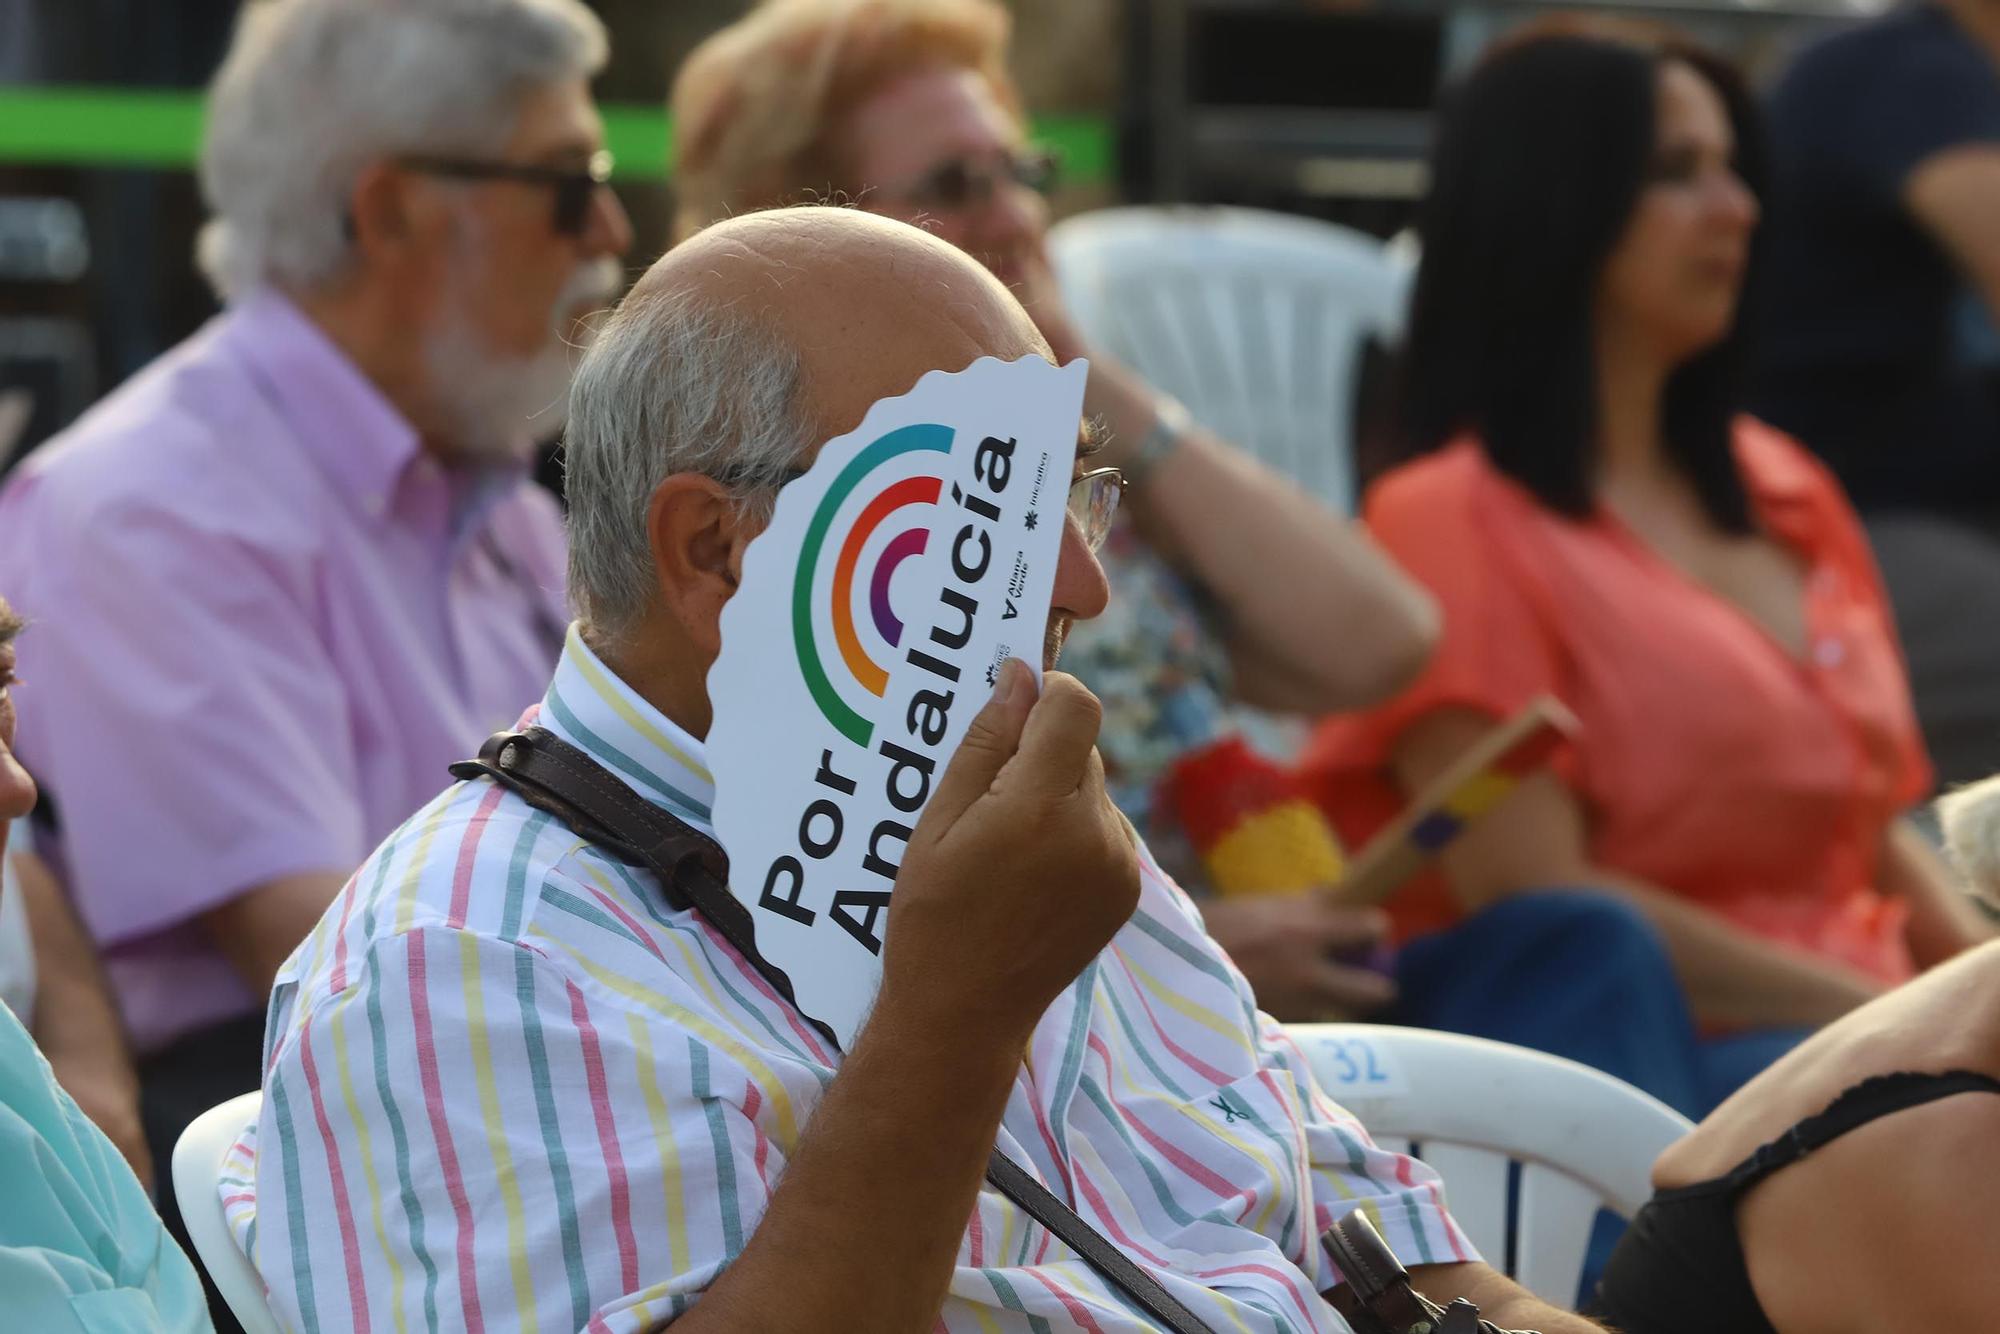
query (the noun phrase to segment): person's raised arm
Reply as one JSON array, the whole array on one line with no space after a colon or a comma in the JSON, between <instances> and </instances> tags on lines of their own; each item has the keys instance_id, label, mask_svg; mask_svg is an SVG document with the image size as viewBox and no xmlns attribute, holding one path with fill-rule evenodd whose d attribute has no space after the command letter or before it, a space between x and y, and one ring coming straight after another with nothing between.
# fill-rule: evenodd
<instances>
[{"instance_id":1,"label":"person's raised arm","mask_svg":"<svg viewBox=\"0 0 2000 1334\"><path fill-rule=\"evenodd\" d=\"M2000 143L1972 143L1941 151L1918 163L1905 180L1903 202L1917 221L1949 255L1981 298L1994 321L2000 324Z\"/></svg>"},{"instance_id":2,"label":"person's raised arm","mask_svg":"<svg viewBox=\"0 0 2000 1334\"><path fill-rule=\"evenodd\" d=\"M856 1330L917 1334L933 1329L1023 1050L1041 1014L1130 916L1138 897L1138 863L1126 827L1107 800L1094 744L1099 716L1097 701L1071 678L1051 673L1038 701L1027 668L1010 661L995 697L976 719L915 830L892 898L880 994L870 1018L815 1114L744 1251L673 1328L695 1334L718 1331L800 1334Z\"/></svg>"},{"instance_id":3,"label":"person's raised arm","mask_svg":"<svg viewBox=\"0 0 2000 1334\"><path fill-rule=\"evenodd\" d=\"M1376 546L1360 523L1336 513L1301 487L1197 425L1182 431L1157 460L1136 461L1159 423L1160 395L1128 367L1083 346L1064 312L1045 260L1031 266L1020 295L1061 361L1088 355L1091 367L1085 406L1109 431L1100 462L1142 471L1122 501L1147 543L1207 591L1219 609L1244 700L1264 707L1320 714L1360 707L1391 695L1420 672L1439 633L1438 612L1428 595Z\"/></svg>"},{"instance_id":4,"label":"person's raised arm","mask_svg":"<svg viewBox=\"0 0 2000 1334\"><path fill-rule=\"evenodd\" d=\"M1731 1026L1819 1026L1877 995L1880 986L1853 969L1754 937L1715 914L1655 886L1594 864L1588 853L1585 814L1577 798L1553 775L1545 772L1525 782L1451 845L1442 862L1454 895L1470 911L1511 894L1551 888L1599 889L1635 904L1658 929L1698 1021ZM1412 725L1395 746L1394 766L1405 791L1416 792L1491 727L1491 720L1471 710L1442 709Z\"/></svg>"}]
</instances>

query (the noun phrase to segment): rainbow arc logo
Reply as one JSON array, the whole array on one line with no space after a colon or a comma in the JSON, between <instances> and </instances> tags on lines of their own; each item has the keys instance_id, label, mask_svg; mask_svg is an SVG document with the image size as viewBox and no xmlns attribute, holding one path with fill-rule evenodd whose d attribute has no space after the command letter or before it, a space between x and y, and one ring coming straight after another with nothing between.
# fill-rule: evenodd
<instances>
[{"instance_id":1,"label":"rainbow arc logo","mask_svg":"<svg viewBox=\"0 0 2000 1334\"><path fill-rule=\"evenodd\" d=\"M808 691L825 717L845 737L864 749L872 739L873 723L851 704L832 676L837 670L869 696L883 697L890 675L865 646L855 618L856 588L862 558L876 532L914 506L935 507L942 493L942 457L949 454L955 432L949 426L927 423L901 427L873 441L841 470L821 500L807 528L794 577L792 611L795 650ZM876 635L892 649L900 645L904 628L890 601L891 579L903 562L925 551L930 533L928 513L879 547L865 581L870 622ZM836 664L831 670L816 627L815 590L834 522L857 491L866 491L874 475L886 469L895 474L865 504L836 546L828 592ZM912 472L908 465L890 466L905 455L927 451L939 456L933 470Z\"/></svg>"}]
</instances>

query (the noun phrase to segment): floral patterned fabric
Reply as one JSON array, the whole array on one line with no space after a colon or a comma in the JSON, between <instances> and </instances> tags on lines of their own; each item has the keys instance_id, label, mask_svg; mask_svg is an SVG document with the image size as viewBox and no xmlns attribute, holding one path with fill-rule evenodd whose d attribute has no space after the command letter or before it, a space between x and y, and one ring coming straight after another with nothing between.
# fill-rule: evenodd
<instances>
[{"instance_id":1,"label":"floral patterned fabric","mask_svg":"<svg viewBox=\"0 0 2000 1334\"><path fill-rule=\"evenodd\" d=\"M1105 712L1098 742L1111 798L1146 837L1156 856L1181 885L1196 890L1206 880L1183 834L1154 807L1158 785L1176 759L1235 731L1238 721L1230 704L1231 668L1216 609L1199 586L1186 579L1150 549L1121 514L1098 557L1110 582L1110 603L1102 616L1073 626L1060 664L1099 696Z\"/></svg>"}]
</instances>

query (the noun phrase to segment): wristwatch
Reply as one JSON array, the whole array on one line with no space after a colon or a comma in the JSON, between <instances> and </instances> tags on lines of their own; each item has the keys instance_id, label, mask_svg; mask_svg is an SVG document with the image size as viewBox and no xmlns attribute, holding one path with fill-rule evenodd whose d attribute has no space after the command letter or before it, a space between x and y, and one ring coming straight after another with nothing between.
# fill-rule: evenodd
<instances>
[{"instance_id":1,"label":"wristwatch","mask_svg":"<svg viewBox=\"0 0 2000 1334\"><path fill-rule=\"evenodd\" d=\"M1179 448L1194 425L1192 415L1184 405L1172 396L1163 393L1156 395L1153 406L1155 418L1154 423L1121 468L1125 482L1131 484L1140 482L1162 462Z\"/></svg>"}]
</instances>

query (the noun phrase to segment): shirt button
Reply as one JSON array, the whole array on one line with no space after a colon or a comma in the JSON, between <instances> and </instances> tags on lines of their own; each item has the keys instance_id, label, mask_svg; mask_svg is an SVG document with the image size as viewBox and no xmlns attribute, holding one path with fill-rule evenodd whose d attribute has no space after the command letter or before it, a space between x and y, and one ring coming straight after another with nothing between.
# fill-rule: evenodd
<instances>
[{"instance_id":1,"label":"shirt button","mask_svg":"<svg viewBox=\"0 0 2000 1334\"><path fill-rule=\"evenodd\" d=\"M1845 646L1838 638L1827 636L1818 640L1814 648L1814 657L1819 666L1828 669L1838 668L1845 659Z\"/></svg>"}]
</instances>

